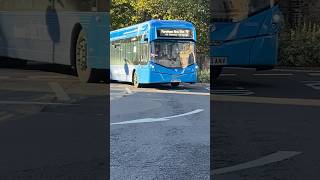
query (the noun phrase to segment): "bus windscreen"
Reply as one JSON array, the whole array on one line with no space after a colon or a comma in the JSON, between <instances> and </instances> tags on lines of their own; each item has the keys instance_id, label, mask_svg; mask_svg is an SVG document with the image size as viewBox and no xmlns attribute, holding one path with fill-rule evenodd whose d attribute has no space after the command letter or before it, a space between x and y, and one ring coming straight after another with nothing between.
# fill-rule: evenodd
<instances>
[{"instance_id":1,"label":"bus windscreen","mask_svg":"<svg viewBox=\"0 0 320 180\"><path fill-rule=\"evenodd\" d=\"M194 42L186 41L175 41L163 40L159 40L154 42L153 41L152 55L154 59L155 63L156 63L163 66L171 68L184 68L190 65L195 63L195 57L194 52L195 48L195 44Z\"/></svg>"}]
</instances>

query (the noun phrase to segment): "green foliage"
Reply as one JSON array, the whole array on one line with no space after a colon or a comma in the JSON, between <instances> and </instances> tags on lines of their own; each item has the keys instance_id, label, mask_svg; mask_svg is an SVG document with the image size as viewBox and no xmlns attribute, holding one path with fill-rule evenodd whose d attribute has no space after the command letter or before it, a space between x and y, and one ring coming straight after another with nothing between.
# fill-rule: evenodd
<instances>
[{"instance_id":1,"label":"green foliage","mask_svg":"<svg viewBox=\"0 0 320 180\"><path fill-rule=\"evenodd\" d=\"M300 26L291 29L287 29L282 33L280 37L279 58L279 66L308 67L320 67L320 25L312 24L307 24L305 23Z\"/></svg>"},{"instance_id":2,"label":"green foliage","mask_svg":"<svg viewBox=\"0 0 320 180\"><path fill-rule=\"evenodd\" d=\"M113 0L111 8L111 19L112 17L111 29L113 30L132 25L153 19L172 20L184 20L192 22L196 26L197 32L197 52L203 54L208 52L208 42L207 42L209 22L210 17L209 10L209 0Z\"/></svg>"},{"instance_id":3,"label":"green foliage","mask_svg":"<svg viewBox=\"0 0 320 180\"><path fill-rule=\"evenodd\" d=\"M203 69L199 71L198 74L198 81L201 83L210 83L210 69Z\"/></svg>"}]
</instances>

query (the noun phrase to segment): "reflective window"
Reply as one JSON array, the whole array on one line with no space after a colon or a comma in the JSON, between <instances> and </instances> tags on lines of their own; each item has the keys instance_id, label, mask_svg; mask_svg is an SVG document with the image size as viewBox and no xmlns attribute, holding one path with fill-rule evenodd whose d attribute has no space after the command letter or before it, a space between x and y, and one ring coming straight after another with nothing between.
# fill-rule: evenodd
<instances>
[{"instance_id":1,"label":"reflective window","mask_svg":"<svg viewBox=\"0 0 320 180\"><path fill-rule=\"evenodd\" d=\"M195 63L195 57L194 53L195 49L195 44L194 42L186 41L168 41L161 40L153 42L152 54L151 55L155 62L156 63L166 67L173 67L171 68L180 67L187 67L187 66Z\"/></svg>"},{"instance_id":2,"label":"reflective window","mask_svg":"<svg viewBox=\"0 0 320 180\"><path fill-rule=\"evenodd\" d=\"M111 66L112 65L129 63L128 64L136 65L141 64L139 65L144 65L148 63L149 62L150 48L149 44L147 43L141 43L141 37L135 37L137 38L133 38L111 42L110 49Z\"/></svg>"},{"instance_id":3,"label":"reflective window","mask_svg":"<svg viewBox=\"0 0 320 180\"><path fill-rule=\"evenodd\" d=\"M220 21L226 21L237 22L245 19L253 15L262 11L263 10L270 8L272 1L268 0L216 0L212 2L211 7L213 19L211 20L215 22Z\"/></svg>"}]
</instances>

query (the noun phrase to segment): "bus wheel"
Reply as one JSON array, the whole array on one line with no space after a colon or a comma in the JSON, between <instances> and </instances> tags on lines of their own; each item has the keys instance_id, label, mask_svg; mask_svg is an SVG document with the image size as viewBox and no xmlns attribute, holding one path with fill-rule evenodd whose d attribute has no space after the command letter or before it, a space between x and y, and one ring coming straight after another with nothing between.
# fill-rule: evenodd
<instances>
[{"instance_id":1,"label":"bus wheel","mask_svg":"<svg viewBox=\"0 0 320 180\"><path fill-rule=\"evenodd\" d=\"M175 87L177 87L181 84L178 82L174 82L170 84L172 85L170 86Z\"/></svg>"},{"instance_id":2,"label":"bus wheel","mask_svg":"<svg viewBox=\"0 0 320 180\"><path fill-rule=\"evenodd\" d=\"M219 77L222 72L222 70L223 68L219 66L217 67L218 66L214 66L213 69L213 81L216 81Z\"/></svg>"},{"instance_id":3,"label":"bus wheel","mask_svg":"<svg viewBox=\"0 0 320 180\"><path fill-rule=\"evenodd\" d=\"M84 31L81 31L79 34L77 41L76 48L76 68L78 76L81 82L87 83L97 81L98 77L98 73L95 73L95 70L88 66L87 57L87 40Z\"/></svg>"},{"instance_id":4,"label":"bus wheel","mask_svg":"<svg viewBox=\"0 0 320 180\"><path fill-rule=\"evenodd\" d=\"M141 85L138 81L138 77L136 72L133 73L132 85L136 88L140 88L141 86Z\"/></svg>"}]
</instances>

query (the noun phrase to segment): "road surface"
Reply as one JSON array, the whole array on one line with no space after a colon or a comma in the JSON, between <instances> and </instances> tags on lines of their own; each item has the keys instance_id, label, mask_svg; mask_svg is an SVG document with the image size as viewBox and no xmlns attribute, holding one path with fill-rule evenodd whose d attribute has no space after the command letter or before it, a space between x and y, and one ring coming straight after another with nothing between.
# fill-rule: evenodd
<instances>
[{"instance_id":1,"label":"road surface","mask_svg":"<svg viewBox=\"0 0 320 180\"><path fill-rule=\"evenodd\" d=\"M106 145L108 141L107 135L109 115L109 106L108 85L104 83L94 84L81 84L75 76L63 72L65 68L61 66L38 64L33 63L24 69L0 68L0 179L11 180L57 179L58 180L73 179L77 180L82 179L106 179L108 167L106 160L109 154Z\"/></svg>"},{"instance_id":2,"label":"road surface","mask_svg":"<svg viewBox=\"0 0 320 180\"><path fill-rule=\"evenodd\" d=\"M253 70L241 69L226 69L223 73L222 77L216 83L211 86L211 144L211 154L212 162L211 171L215 180L227 180L231 179L244 180L268 180L272 179L291 180L299 180L303 179L316 180L320 178L320 147L319 143L320 131L320 73L313 71L275 70L257 72Z\"/></svg>"},{"instance_id":3,"label":"road surface","mask_svg":"<svg viewBox=\"0 0 320 180\"><path fill-rule=\"evenodd\" d=\"M209 179L210 169L210 141L209 137L210 125L209 92L206 85L194 85L186 84L177 88L173 88L168 85L149 86L141 89L134 89L130 85L121 83L111 83L111 90L111 180L130 180L135 179L144 180L157 179L161 180L174 179L179 179L190 180L199 179L204 180Z\"/></svg>"}]
</instances>

